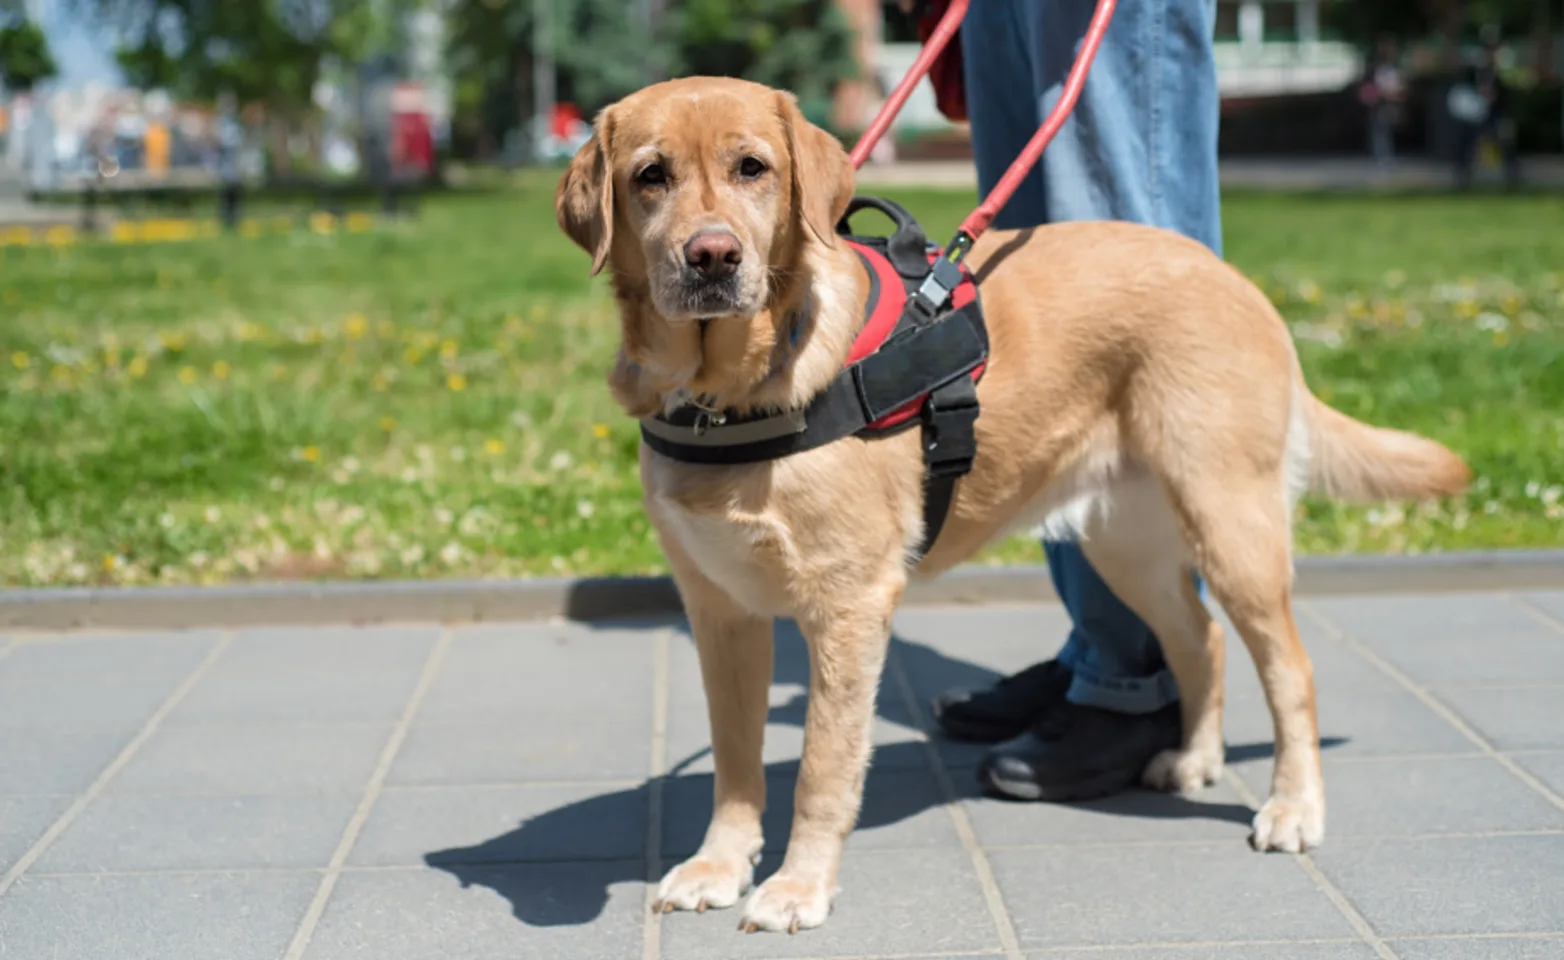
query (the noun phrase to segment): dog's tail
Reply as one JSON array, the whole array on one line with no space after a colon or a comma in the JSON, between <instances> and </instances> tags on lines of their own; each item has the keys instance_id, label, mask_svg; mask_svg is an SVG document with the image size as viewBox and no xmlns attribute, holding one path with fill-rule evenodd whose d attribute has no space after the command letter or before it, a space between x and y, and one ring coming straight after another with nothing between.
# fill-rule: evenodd
<instances>
[{"instance_id":1,"label":"dog's tail","mask_svg":"<svg viewBox=\"0 0 1564 960\"><path fill-rule=\"evenodd\" d=\"M1309 489L1334 499L1346 501L1372 501L1394 499L1430 499L1464 492L1472 476L1469 467L1460 457L1442 444L1408 432L1370 426L1327 406L1303 388L1299 392L1306 405L1310 445Z\"/></svg>"}]
</instances>

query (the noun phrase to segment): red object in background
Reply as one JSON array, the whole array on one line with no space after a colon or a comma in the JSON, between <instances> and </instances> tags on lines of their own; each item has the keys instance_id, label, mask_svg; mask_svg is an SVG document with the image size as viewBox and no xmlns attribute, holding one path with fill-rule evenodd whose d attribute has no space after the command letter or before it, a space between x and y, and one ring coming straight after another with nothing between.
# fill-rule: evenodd
<instances>
[{"instance_id":1,"label":"red object in background","mask_svg":"<svg viewBox=\"0 0 1564 960\"><path fill-rule=\"evenodd\" d=\"M421 112L398 112L393 115L393 155L396 165L405 169L410 168L422 174L432 174L434 166L434 146L429 117Z\"/></svg>"},{"instance_id":2,"label":"red object in background","mask_svg":"<svg viewBox=\"0 0 1564 960\"><path fill-rule=\"evenodd\" d=\"M550 120L550 134L561 140L569 140L583 120L582 113L574 103L557 103L554 107Z\"/></svg>"},{"instance_id":3,"label":"red object in background","mask_svg":"<svg viewBox=\"0 0 1564 960\"><path fill-rule=\"evenodd\" d=\"M958 27L957 34L932 61L928 74L939 112L952 122L963 122L968 119L963 71L963 62ZM931 0L927 11L917 24L920 43L927 43L934 33L950 4L950 0Z\"/></svg>"}]
</instances>

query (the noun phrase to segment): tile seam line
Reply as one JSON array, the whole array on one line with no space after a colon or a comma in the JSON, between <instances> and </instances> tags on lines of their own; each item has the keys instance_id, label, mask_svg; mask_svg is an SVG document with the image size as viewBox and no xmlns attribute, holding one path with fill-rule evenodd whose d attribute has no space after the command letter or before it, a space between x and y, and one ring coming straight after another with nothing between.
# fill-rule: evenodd
<instances>
[{"instance_id":1,"label":"tile seam line","mask_svg":"<svg viewBox=\"0 0 1564 960\"><path fill-rule=\"evenodd\" d=\"M1327 878L1308 853L1298 853L1290 855L1317 889L1329 900L1338 913L1358 935L1361 941L1372 949L1381 960L1399 960L1398 956L1389 946L1340 888ZM1223 778L1229 785L1251 809L1257 810L1261 808L1260 797L1235 773L1230 769L1224 770Z\"/></svg>"},{"instance_id":2,"label":"tile seam line","mask_svg":"<svg viewBox=\"0 0 1564 960\"><path fill-rule=\"evenodd\" d=\"M161 727L164 721L184 700L230 646L235 636L234 631L223 631L212 643L205 656L144 722L136 734L100 772L94 780L0 879L0 896L4 895L21 877L105 790L109 784Z\"/></svg>"},{"instance_id":3,"label":"tile seam line","mask_svg":"<svg viewBox=\"0 0 1564 960\"><path fill-rule=\"evenodd\" d=\"M1511 592L1506 594L1509 599L1534 619L1546 626L1559 633L1564 635L1564 621L1538 605L1527 596Z\"/></svg>"},{"instance_id":4,"label":"tile seam line","mask_svg":"<svg viewBox=\"0 0 1564 960\"><path fill-rule=\"evenodd\" d=\"M1558 810L1564 811L1564 798L1500 750L1455 710L1392 664L1341 628L1307 602L1298 601L1297 607L1331 637L1416 698L1470 742Z\"/></svg>"},{"instance_id":5,"label":"tile seam line","mask_svg":"<svg viewBox=\"0 0 1564 960\"><path fill-rule=\"evenodd\" d=\"M455 637L455 629L445 624L428 655L401 715L381 750L377 763L322 875L314 895L292 938L284 956L285 960L300 960L308 947L349 855L384 787L391 768L407 737L413 722L442 666Z\"/></svg>"},{"instance_id":6,"label":"tile seam line","mask_svg":"<svg viewBox=\"0 0 1564 960\"><path fill-rule=\"evenodd\" d=\"M976 832L956 793L948 771L930 734L929 721L915 695L910 678L893 647L887 651L886 659L905 707L917 724L919 738L942 800L962 846L972 864L1004 956L1009 960L1025 960L1014 920L1010 915L986 851L976 836Z\"/></svg>"},{"instance_id":7,"label":"tile seam line","mask_svg":"<svg viewBox=\"0 0 1564 960\"><path fill-rule=\"evenodd\" d=\"M667 733L670 692L669 687L671 631L661 628L653 638L652 703L647 812L647 834L645 854L645 888L643 892L642 960L658 960L661 952L662 918L661 913L653 909L662 870L663 844L662 827L665 779L667 767Z\"/></svg>"}]
</instances>

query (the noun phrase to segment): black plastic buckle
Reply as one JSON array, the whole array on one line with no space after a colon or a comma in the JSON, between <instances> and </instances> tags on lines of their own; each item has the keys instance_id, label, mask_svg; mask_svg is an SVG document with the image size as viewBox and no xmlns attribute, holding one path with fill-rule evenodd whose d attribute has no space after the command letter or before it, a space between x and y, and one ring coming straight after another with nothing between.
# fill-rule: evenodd
<instances>
[{"instance_id":1,"label":"black plastic buckle","mask_svg":"<svg viewBox=\"0 0 1564 960\"><path fill-rule=\"evenodd\" d=\"M924 458L927 472L936 477L959 477L971 471L976 452L975 422L980 413L976 391L968 374L936 390L924 404L922 409Z\"/></svg>"}]
</instances>

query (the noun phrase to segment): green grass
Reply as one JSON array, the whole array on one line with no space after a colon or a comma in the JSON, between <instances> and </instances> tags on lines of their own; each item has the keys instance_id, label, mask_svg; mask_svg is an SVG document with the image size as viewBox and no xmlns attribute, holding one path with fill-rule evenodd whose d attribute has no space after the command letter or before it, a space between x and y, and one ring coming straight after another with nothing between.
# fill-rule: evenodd
<instances>
[{"instance_id":1,"label":"green grass","mask_svg":"<svg viewBox=\"0 0 1564 960\"><path fill-rule=\"evenodd\" d=\"M604 289L553 224L549 183L510 192L430 201L418 221L362 233L221 238L165 245L83 245L0 249L0 584L187 582L300 577L478 576L653 572L663 564L639 505L635 425L616 411L602 382L617 331ZM1556 545L1564 541L1564 235L1564 197L1356 198L1230 196L1225 204L1228 256L1266 289L1294 326L1313 389L1346 413L1435 435L1467 456L1480 477L1471 496L1438 507L1350 509L1309 502L1297 528L1304 552L1418 551ZM892 192L938 236L947 235L971 202L961 192ZM1039 560L1037 546L1020 539L989 550L988 561Z\"/></svg>"}]
</instances>

